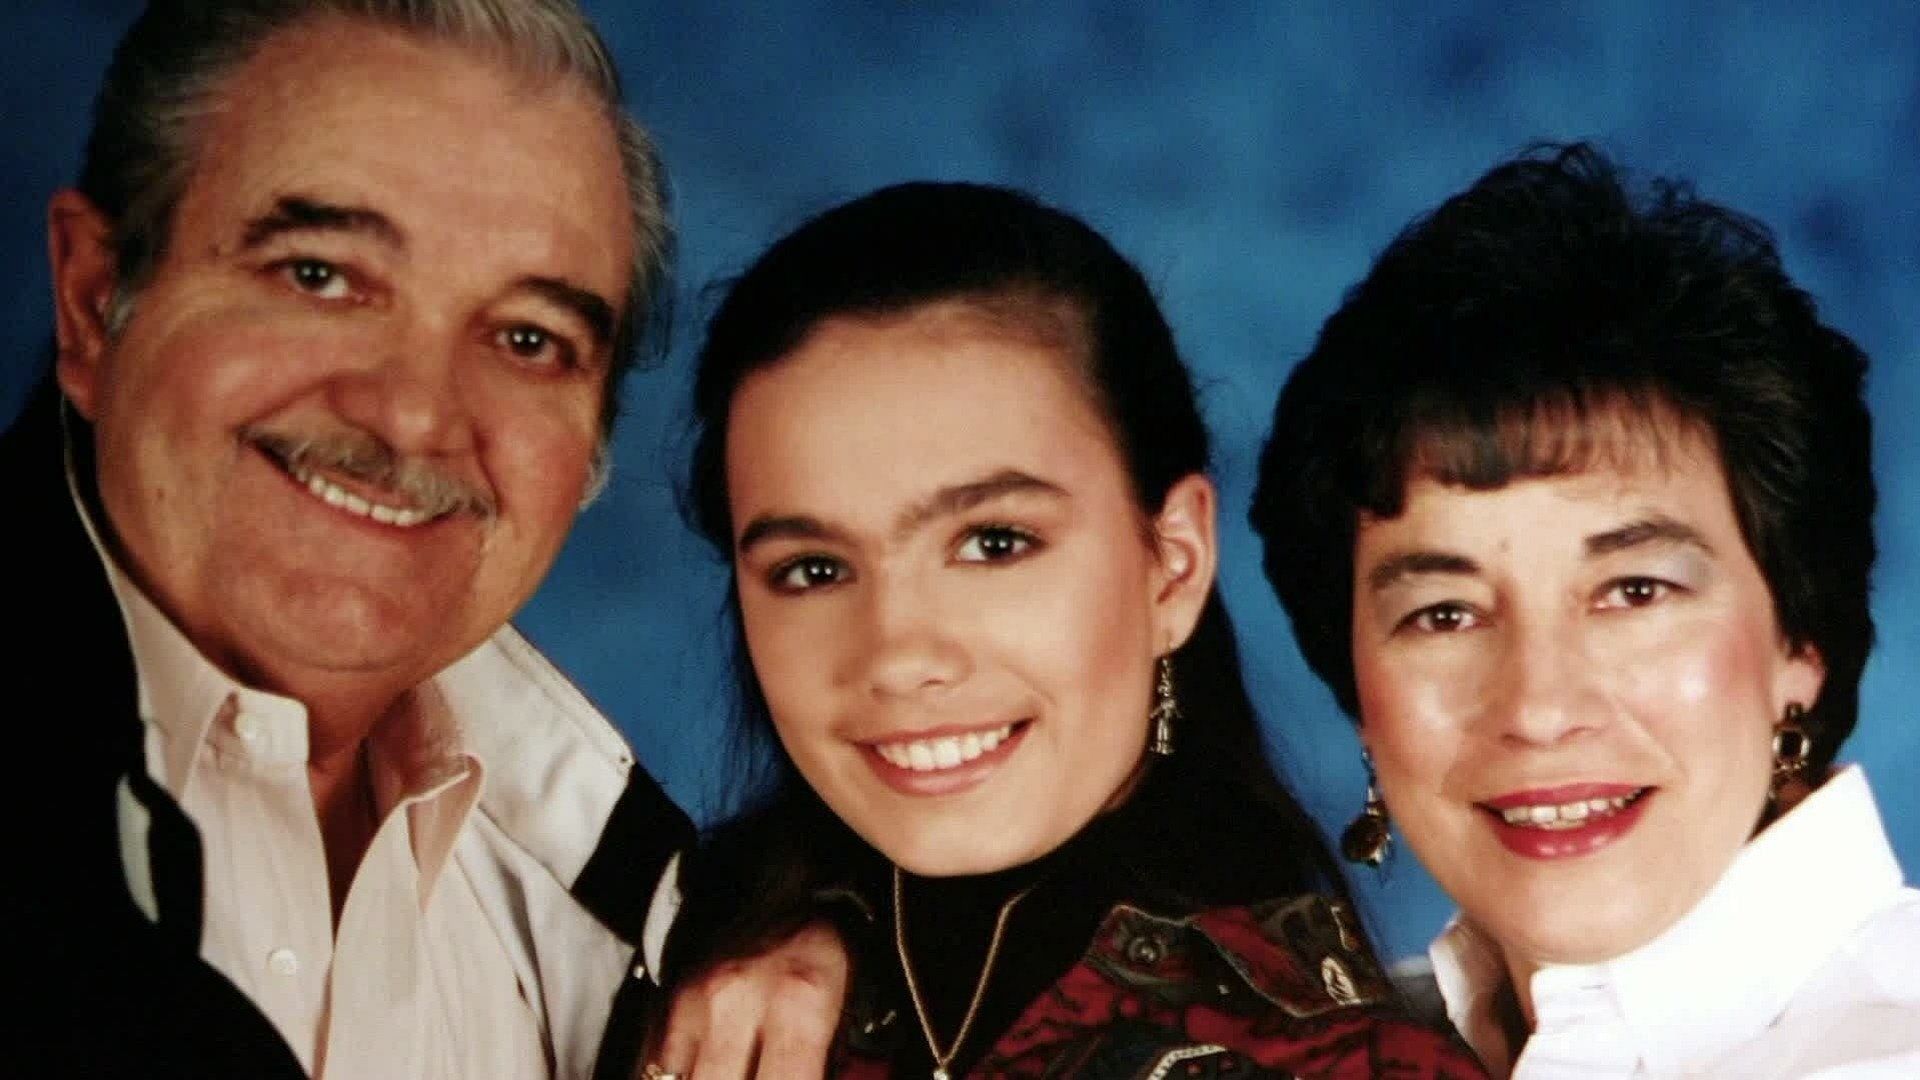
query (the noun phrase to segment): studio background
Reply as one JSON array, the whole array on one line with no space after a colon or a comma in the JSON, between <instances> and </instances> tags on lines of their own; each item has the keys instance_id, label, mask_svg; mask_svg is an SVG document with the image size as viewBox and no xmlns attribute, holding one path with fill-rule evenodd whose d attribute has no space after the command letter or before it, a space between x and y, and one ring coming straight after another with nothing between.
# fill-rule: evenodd
<instances>
[{"instance_id":1,"label":"studio background","mask_svg":"<svg viewBox=\"0 0 1920 1080\"><path fill-rule=\"evenodd\" d=\"M1643 2L1513 16L1502 3L1458 4L1432 15L1414 5L1073 3L979 4L587 2L625 72L629 103L658 136L673 184L680 247L671 351L626 384L611 490L583 515L552 576L518 622L621 726L670 793L703 818L725 804L728 698L722 567L680 522L673 479L688 445L682 403L710 282L741 270L770 240L815 212L884 183L911 178L965 178L1013 184L1087 217L1145 270L1202 385L1223 498L1223 581L1273 750L1295 789L1332 835L1359 809L1364 787L1353 730L1297 655L1285 619L1260 576L1258 547L1244 519L1260 437L1278 387L1339 298L1401 224L1532 139L1592 138L1642 173L1673 173L1775 227L1791 273L1871 355L1882 547L1874 603L1881 641L1866 675L1861 726L1841 756L1867 764L1910 877L1920 863L1920 439L1920 147L1920 6L1891 0L1821 9ZM0 299L17 343L0 365L0 423L13 415L39 371L51 326L43 230L46 196L75 175L92 94L112 45L139 7L128 0L12 3L0 15L0 37L16 45L1 73L6 195L0 206ZM1420 952L1449 909L1418 863L1401 851L1382 874L1354 874L1384 946L1395 957Z\"/></svg>"}]
</instances>

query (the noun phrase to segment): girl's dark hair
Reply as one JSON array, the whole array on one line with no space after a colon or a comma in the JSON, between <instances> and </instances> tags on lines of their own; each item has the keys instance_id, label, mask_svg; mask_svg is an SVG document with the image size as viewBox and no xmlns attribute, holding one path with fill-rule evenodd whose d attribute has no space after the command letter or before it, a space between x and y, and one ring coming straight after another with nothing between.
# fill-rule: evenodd
<instances>
[{"instance_id":1,"label":"girl's dark hair","mask_svg":"<svg viewBox=\"0 0 1920 1080\"><path fill-rule=\"evenodd\" d=\"M727 423L734 394L750 374L779 363L822 321L834 316L883 317L941 301L976 301L1003 318L1066 308L1078 319L1084 355L1075 358L1123 458L1142 514L1156 513L1173 483L1208 466L1208 441L1191 380L1148 285L1137 270L1088 224L1013 190L977 184L917 182L888 187L823 213L779 241L734 282L709 323L693 389L696 438L685 501L694 526L729 560L734 539L725 481ZM1148 835L1132 836L1126 846L1138 879L1174 900L1190 899L1194 883L1180 868L1216 839L1258 833L1261 845L1245 857L1275 864L1291 892L1325 888L1345 897L1345 884L1314 825L1273 773L1240 672L1232 628L1217 592L1209 597L1193 636L1172 658L1182 714L1177 754L1157 761L1134 800L1154 799ZM732 596L741 725L757 744L769 775L758 776L749 809L717 830L683 882L686 894L669 968L682 978L692 966L758 951L806 916L814 889L837 883L834 847L851 837L798 775L771 732L771 718L739 633L737 592Z\"/></svg>"},{"instance_id":2,"label":"girl's dark hair","mask_svg":"<svg viewBox=\"0 0 1920 1080\"><path fill-rule=\"evenodd\" d=\"M1640 424L1656 436L1674 422L1703 434L1718 454L1742 534L1769 587L1779 628L1792 645L1817 648L1827 675L1804 722L1815 744L1815 767L1824 769L1856 723L1859 679L1873 638L1867 591L1874 554L1870 421L1862 395L1867 358L1852 340L1821 322L1812 299L1786 276L1768 230L1760 222L1699 198L1685 184L1657 180L1639 192L1593 147L1539 147L1498 166L1398 235L1331 318L1280 394L1250 517L1263 541L1266 573L1292 620L1302 652L1348 713L1358 715L1351 647L1353 557L1358 514L1395 517L1414 474L1482 490L1514 479L1576 471L1607 450L1608 425Z\"/></svg>"}]
</instances>

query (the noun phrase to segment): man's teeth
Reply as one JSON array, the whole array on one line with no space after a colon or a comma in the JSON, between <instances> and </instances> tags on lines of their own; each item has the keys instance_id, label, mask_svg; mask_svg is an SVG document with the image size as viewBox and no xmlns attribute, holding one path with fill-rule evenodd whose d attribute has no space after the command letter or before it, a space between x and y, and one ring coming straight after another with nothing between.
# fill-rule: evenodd
<instances>
[{"instance_id":1,"label":"man's teeth","mask_svg":"<svg viewBox=\"0 0 1920 1080\"><path fill-rule=\"evenodd\" d=\"M875 751L886 761L897 767L917 772L928 772L953 768L972 761L993 750L1011 735L1014 725L1010 723L984 732L970 732L964 735L874 744Z\"/></svg>"},{"instance_id":2,"label":"man's teeth","mask_svg":"<svg viewBox=\"0 0 1920 1080\"><path fill-rule=\"evenodd\" d=\"M430 516L421 510L386 505L369 501L331 482L318 473L294 466L290 471L295 479L306 486L314 495L329 504L380 523L401 527L411 527L425 522Z\"/></svg>"},{"instance_id":3,"label":"man's teeth","mask_svg":"<svg viewBox=\"0 0 1920 1080\"><path fill-rule=\"evenodd\" d=\"M1619 812L1635 799L1634 795L1607 798L1597 798L1554 805L1515 806L1499 811L1508 825L1551 830L1577 828L1591 818L1609 816Z\"/></svg>"}]
</instances>

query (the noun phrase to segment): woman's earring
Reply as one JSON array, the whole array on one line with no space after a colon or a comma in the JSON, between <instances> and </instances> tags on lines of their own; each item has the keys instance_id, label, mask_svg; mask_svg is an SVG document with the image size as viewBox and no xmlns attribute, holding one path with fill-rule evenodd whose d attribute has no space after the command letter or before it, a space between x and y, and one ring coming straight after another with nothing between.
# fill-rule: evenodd
<instances>
[{"instance_id":1,"label":"woman's earring","mask_svg":"<svg viewBox=\"0 0 1920 1080\"><path fill-rule=\"evenodd\" d=\"M1343 832L1341 840L1341 853L1350 862L1378 867L1384 862L1392 842L1390 823L1386 808L1379 794L1373 766L1369 755L1362 751L1369 778L1366 799L1362 810Z\"/></svg>"},{"instance_id":2,"label":"woman's earring","mask_svg":"<svg viewBox=\"0 0 1920 1080\"><path fill-rule=\"evenodd\" d=\"M1801 723L1805 713L1804 707L1798 703L1788 703L1782 721L1775 729L1773 739L1773 774L1770 795L1776 799L1784 788L1802 779L1812 754L1812 742Z\"/></svg>"},{"instance_id":3,"label":"woman's earring","mask_svg":"<svg viewBox=\"0 0 1920 1080\"><path fill-rule=\"evenodd\" d=\"M1150 726L1149 751L1160 756L1171 756L1173 752L1173 723L1180 715L1175 693L1170 654L1161 656L1158 660L1153 703L1149 712Z\"/></svg>"}]
</instances>

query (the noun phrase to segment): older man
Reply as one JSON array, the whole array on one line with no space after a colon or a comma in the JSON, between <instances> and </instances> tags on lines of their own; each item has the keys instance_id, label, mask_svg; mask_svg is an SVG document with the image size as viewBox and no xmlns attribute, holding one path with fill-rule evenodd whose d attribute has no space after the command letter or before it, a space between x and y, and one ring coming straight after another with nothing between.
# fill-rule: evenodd
<instances>
[{"instance_id":1,"label":"older man","mask_svg":"<svg viewBox=\"0 0 1920 1080\"><path fill-rule=\"evenodd\" d=\"M666 241L659 180L646 137L621 113L615 76L600 41L568 0L155 0L125 38L105 79L78 189L55 195L48 212L58 346L55 377L0 446L17 566L64 598L15 622L33 633L12 655L18 764L50 781L25 809L23 949L8 965L33 994L23 1075L522 1077L610 1072L637 1043L630 1017L672 911L661 871L691 831L603 717L505 623L537 586L592 487L636 318L658 286Z\"/></svg>"}]
</instances>

